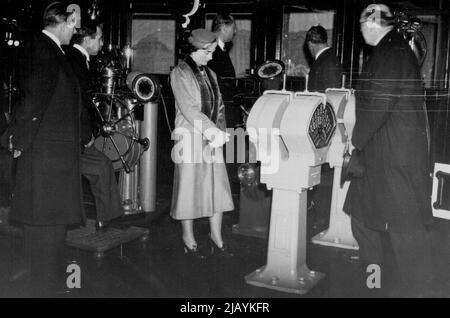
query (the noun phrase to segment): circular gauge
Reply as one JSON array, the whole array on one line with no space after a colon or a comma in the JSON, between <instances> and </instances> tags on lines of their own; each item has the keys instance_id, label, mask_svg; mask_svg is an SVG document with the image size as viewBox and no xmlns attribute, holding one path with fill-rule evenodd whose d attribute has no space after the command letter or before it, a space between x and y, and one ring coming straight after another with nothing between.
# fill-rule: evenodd
<instances>
[{"instance_id":1,"label":"circular gauge","mask_svg":"<svg viewBox=\"0 0 450 318\"><path fill-rule=\"evenodd\" d=\"M320 104L315 110L311 118L308 131L310 138L316 149L319 149L328 146L336 128L336 117L332 106L328 102L326 105Z\"/></svg>"},{"instance_id":2,"label":"circular gauge","mask_svg":"<svg viewBox=\"0 0 450 318\"><path fill-rule=\"evenodd\" d=\"M126 84L133 93L139 101L144 102L152 101L156 100L159 96L159 87L157 79L153 76L149 74L137 72L132 72L127 75Z\"/></svg>"},{"instance_id":3,"label":"circular gauge","mask_svg":"<svg viewBox=\"0 0 450 318\"><path fill-rule=\"evenodd\" d=\"M259 78L265 79L275 77L282 73L284 71L285 67L284 63L282 61L276 60L269 60L260 65L257 69L257 74Z\"/></svg>"}]
</instances>

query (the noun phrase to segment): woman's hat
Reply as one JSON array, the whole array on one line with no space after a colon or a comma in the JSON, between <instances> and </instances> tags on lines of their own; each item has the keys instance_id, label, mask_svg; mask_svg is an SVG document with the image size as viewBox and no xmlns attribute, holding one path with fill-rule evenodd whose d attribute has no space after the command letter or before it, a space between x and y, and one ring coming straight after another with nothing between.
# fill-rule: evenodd
<instances>
[{"instance_id":1,"label":"woman's hat","mask_svg":"<svg viewBox=\"0 0 450 318\"><path fill-rule=\"evenodd\" d=\"M190 37L188 39L189 43L193 46L198 49L203 49L205 48L216 41L216 35L212 32L205 29L196 29L191 32L191 33Z\"/></svg>"}]
</instances>

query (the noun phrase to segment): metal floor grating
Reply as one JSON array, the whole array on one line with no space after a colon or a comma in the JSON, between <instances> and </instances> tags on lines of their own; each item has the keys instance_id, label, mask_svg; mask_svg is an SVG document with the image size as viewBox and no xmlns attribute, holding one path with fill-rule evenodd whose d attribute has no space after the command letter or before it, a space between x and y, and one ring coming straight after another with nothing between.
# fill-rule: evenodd
<instances>
[{"instance_id":1,"label":"metal floor grating","mask_svg":"<svg viewBox=\"0 0 450 318\"><path fill-rule=\"evenodd\" d=\"M86 226L68 231L66 239L66 245L89 251L99 252L103 252L134 240L148 236L149 230L144 228L132 226L123 229L115 228L109 228L104 232L97 233L95 229L95 220L88 220Z\"/></svg>"}]
</instances>

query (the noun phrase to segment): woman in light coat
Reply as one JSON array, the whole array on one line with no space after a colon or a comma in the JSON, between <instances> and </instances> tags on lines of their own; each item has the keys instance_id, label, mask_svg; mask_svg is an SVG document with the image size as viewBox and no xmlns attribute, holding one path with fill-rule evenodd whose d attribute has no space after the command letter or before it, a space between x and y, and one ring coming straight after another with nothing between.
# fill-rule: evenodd
<instances>
[{"instance_id":1,"label":"woman in light coat","mask_svg":"<svg viewBox=\"0 0 450 318\"><path fill-rule=\"evenodd\" d=\"M227 141L228 136L225 131L225 111L215 73L206 66L212 55L217 45L215 34L202 28L192 31L189 41L191 52L170 74L171 85L175 98L176 113L174 130L172 136L175 142L172 152L172 159L175 165L171 215L174 219L182 221L182 236L185 253L201 259L206 257L200 251L194 235L193 227L194 219L205 217L209 217L210 231L208 241L212 252L216 252L220 255L229 257L233 255L227 248L223 241L221 232L222 218L222 213L234 209L229 183L223 157L222 145Z\"/></svg>"}]
</instances>

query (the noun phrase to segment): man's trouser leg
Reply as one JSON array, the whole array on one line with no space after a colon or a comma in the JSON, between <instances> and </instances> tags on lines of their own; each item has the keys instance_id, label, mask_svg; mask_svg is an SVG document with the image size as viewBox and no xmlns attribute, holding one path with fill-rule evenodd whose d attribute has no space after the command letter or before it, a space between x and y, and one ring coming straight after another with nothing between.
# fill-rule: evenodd
<instances>
[{"instance_id":1,"label":"man's trouser leg","mask_svg":"<svg viewBox=\"0 0 450 318\"><path fill-rule=\"evenodd\" d=\"M362 221L355 219L357 218L351 217L351 226L353 235L358 243L359 247L359 254L361 262L366 265L375 264L381 264L383 261L383 251L380 232L367 228Z\"/></svg>"},{"instance_id":2,"label":"man's trouser leg","mask_svg":"<svg viewBox=\"0 0 450 318\"><path fill-rule=\"evenodd\" d=\"M101 152L92 146L93 147L86 148L84 152L81 156L81 172L84 177L88 179L95 202L97 214L97 219L100 221L108 221L123 215L123 209L121 203L120 195L118 185L115 177L115 173L110 160Z\"/></svg>"},{"instance_id":3,"label":"man's trouser leg","mask_svg":"<svg viewBox=\"0 0 450 318\"><path fill-rule=\"evenodd\" d=\"M428 232L425 228L421 230L412 231L408 233L389 233L391 239L393 251L396 259L399 274L401 282L401 287L408 292L421 292L430 287L433 273L432 266L430 237Z\"/></svg>"},{"instance_id":4,"label":"man's trouser leg","mask_svg":"<svg viewBox=\"0 0 450 318\"><path fill-rule=\"evenodd\" d=\"M32 286L37 295L44 295L51 294L58 290L63 288L65 271L64 266L64 250L67 225L43 226L35 226L25 225L24 230L24 246L26 255L30 265Z\"/></svg>"}]
</instances>

